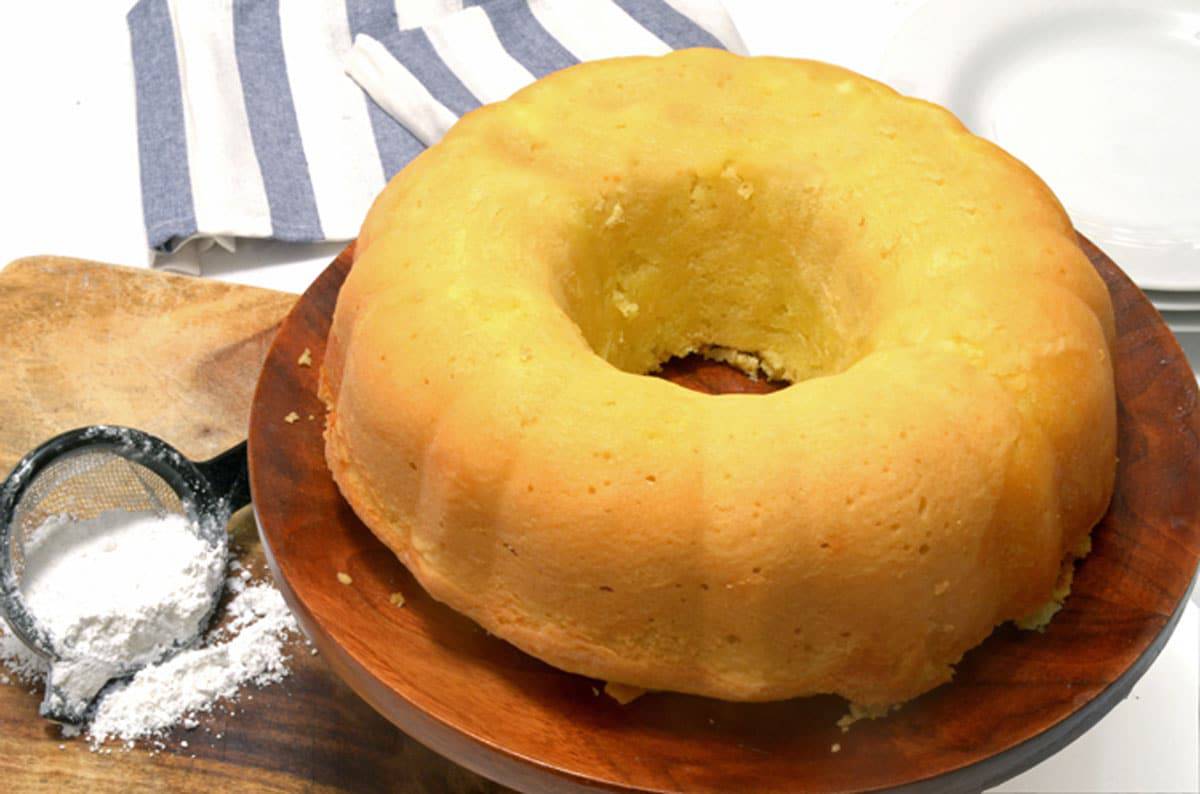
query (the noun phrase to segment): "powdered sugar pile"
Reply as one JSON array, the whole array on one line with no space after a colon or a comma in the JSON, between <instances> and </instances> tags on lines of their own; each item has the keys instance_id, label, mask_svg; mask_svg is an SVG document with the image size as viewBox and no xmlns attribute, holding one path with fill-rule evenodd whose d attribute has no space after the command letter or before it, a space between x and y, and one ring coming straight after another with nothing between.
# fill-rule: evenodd
<instances>
[{"instance_id":1,"label":"powdered sugar pile","mask_svg":"<svg viewBox=\"0 0 1200 794\"><path fill-rule=\"evenodd\" d=\"M225 572L225 558L193 533L183 517L106 513L88 522L53 519L37 531L27 546L20 587L26 606L54 636L56 649L74 661L55 664L55 684L84 689L94 680L129 668L129 662L151 663L127 679L109 686L101 694L85 729L94 750L111 738L131 744L135 739L159 735L177 724L195 728L197 713L210 711L222 699L235 698L241 686L270 684L288 675L286 644L298 629L279 592L268 584L249 583L250 574L235 561L229 566L235 573L224 581L230 597L215 624L195 646L161 659L174 644L192 635L209 614L213 596ZM0 682L44 683L48 672L45 662L29 650L0 623L0 658L10 675L0 674Z\"/></svg>"},{"instance_id":2,"label":"powdered sugar pile","mask_svg":"<svg viewBox=\"0 0 1200 794\"><path fill-rule=\"evenodd\" d=\"M98 690L116 675L162 659L173 647L194 638L212 611L225 566L224 549L211 546L193 531L186 515L113 510L79 522L66 516L52 517L36 529L24 546L24 565L18 585L28 611L51 636L58 659L51 672L51 701L59 713L81 714Z\"/></svg>"}]
</instances>

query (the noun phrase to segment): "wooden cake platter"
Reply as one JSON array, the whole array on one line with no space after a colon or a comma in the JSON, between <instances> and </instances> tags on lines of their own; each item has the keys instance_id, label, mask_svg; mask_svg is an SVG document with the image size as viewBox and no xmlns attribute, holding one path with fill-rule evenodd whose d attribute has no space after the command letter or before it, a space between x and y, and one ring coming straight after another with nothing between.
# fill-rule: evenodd
<instances>
[{"instance_id":1,"label":"wooden cake platter","mask_svg":"<svg viewBox=\"0 0 1200 794\"><path fill-rule=\"evenodd\" d=\"M285 320L267 357L255 394L249 437L252 491L263 544L277 584L327 663L366 701L412 737L472 771L522 790L747 791L975 791L1016 775L1070 743L1123 699L1162 649L1184 608L1200 555L1200 425L1195 378L1175 339L1146 297L1104 254L1084 239L1084 249L1109 287L1119 324L1114 356L1119 408L1119 470L1111 509L1093 533L1094 550L1077 568L1072 595L1043 634L1003 626L961 661L954 681L911 702L885 719L859 721L845 734L836 726L848 705L837 697L814 697L767 704L741 704L655 692L624 706L599 693L603 683L557 670L525 654L430 598L343 501L323 462L323 406L316 396L318 372L338 291L352 263L349 248L316 280ZM683 386L713 393L771 388L716 364L687 362L666 375ZM397 607L389 596L399 591L406 603ZM297 363L307 348L313 364Z\"/></svg>"}]
</instances>

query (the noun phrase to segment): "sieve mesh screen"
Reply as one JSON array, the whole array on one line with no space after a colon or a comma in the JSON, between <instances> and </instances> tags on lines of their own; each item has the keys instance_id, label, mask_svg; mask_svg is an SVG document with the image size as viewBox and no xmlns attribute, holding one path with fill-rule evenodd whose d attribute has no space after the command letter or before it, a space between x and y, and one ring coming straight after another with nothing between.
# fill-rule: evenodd
<instances>
[{"instance_id":1,"label":"sieve mesh screen","mask_svg":"<svg viewBox=\"0 0 1200 794\"><path fill-rule=\"evenodd\" d=\"M25 564L25 546L36 530L52 517L65 515L80 521L91 519L107 511L152 512L161 515L186 512L178 495L161 477L146 467L104 449L94 450L82 449L56 459L38 473L22 495L14 510L11 537L12 572L20 578Z\"/></svg>"}]
</instances>

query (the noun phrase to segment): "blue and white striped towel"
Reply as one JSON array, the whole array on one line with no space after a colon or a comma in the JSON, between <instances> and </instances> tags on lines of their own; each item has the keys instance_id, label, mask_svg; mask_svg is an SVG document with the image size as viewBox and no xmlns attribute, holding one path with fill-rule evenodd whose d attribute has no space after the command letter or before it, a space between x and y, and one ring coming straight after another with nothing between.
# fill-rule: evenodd
<instances>
[{"instance_id":1,"label":"blue and white striped towel","mask_svg":"<svg viewBox=\"0 0 1200 794\"><path fill-rule=\"evenodd\" d=\"M689 46L712 46L744 51L739 35L718 0L275 0L140 0L128 15L135 77L143 210L149 245L156 251L173 251L192 239L215 241L232 250L235 238L266 238L302 242L353 239L373 198L395 172L444 133L457 117L481 104L503 99L532 80L580 61L626 54L654 54Z\"/></svg>"}]
</instances>

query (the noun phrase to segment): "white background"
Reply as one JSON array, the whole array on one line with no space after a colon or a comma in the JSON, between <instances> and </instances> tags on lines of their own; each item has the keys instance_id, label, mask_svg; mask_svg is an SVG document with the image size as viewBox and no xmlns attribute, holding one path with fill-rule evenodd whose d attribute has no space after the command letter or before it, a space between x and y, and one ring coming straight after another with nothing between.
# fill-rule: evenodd
<instances>
[{"instance_id":1,"label":"white background","mask_svg":"<svg viewBox=\"0 0 1200 794\"><path fill-rule=\"evenodd\" d=\"M43 0L39 2L4 2L0 13L0 265L20 256L48 253L74 256L134 266L150 265L141 219L131 62L124 16L132 0ZM1096 727L1061 753L997 790L1023 792L1200 792L1200 617L1194 602L1159 660L1126 700ZM886 43L920 0L857 0L849 1L726 0L751 53L810 57L837 63L877 77ZM190 256L208 277L300 293L341 247L341 243L301 246L264 242L241 242L235 255L216 249Z\"/></svg>"}]
</instances>

